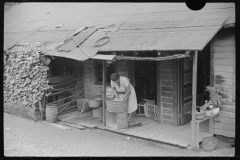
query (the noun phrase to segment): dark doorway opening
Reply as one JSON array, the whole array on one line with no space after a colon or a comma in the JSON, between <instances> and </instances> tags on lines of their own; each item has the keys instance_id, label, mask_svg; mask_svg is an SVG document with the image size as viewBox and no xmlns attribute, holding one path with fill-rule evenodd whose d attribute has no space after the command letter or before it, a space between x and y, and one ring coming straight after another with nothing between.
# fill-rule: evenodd
<instances>
[{"instance_id":1,"label":"dark doorway opening","mask_svg":"<svg viewBox=\"0 0 240 160\"><path fill-rule=\"evenodd\" d=\"M137 102L139 103L143 100L142 99L154 100L156 105L157 101L157 63L153 61L134 61L135 65L134 71L135 83L135 89L137 98Z\"/></svg>"},{"instance_id":2,"label":"dark doorway opening","mask_svg":"<svg viewBox=\"0 0 240 160\"><path fill-rule=\"evenodd\" d=\"M204 101L207 100L209 100L209 94L206 90L206 86L210 85L210 44L208 44L200 53L199 51L198 58L197 75L197 91L196 104L197 106L201 106L204 105Z\"/></svg>"}]
</instances>

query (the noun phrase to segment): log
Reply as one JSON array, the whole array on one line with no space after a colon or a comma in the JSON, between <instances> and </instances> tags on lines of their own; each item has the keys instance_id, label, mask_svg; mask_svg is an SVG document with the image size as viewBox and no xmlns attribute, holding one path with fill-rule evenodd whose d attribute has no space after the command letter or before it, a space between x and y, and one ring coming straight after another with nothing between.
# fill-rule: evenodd
<instances>
[{"instance_id":1,"label":"log","mask_svg":"<svg viewBox=\"0 0 240 160\"><path fill-rule=\"evenodd\" d=\"M163 57L139 57L123 56L116 56L116 58L115 56L116 60L134 60L147 61L145 60L152 61L156 61L171 60L173 59L186 58L191 56L188 54L177 54L175 55Z\"/></svg>"}]
</instances>

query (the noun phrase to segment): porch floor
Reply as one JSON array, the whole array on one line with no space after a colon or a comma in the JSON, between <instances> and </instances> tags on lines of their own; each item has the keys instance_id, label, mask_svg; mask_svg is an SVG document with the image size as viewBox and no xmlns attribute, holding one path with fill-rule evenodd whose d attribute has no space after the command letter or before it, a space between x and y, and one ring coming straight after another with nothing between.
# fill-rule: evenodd
<instances>
[{"instance_id":1,"label":"porch floor","mask_svg":"<svg viewBox=\"0 0 240 160\"><path fill-rule=\"evenodd\" d=\"M182 147L186 147L190 145L191 130L190 129L190 123L188 123L184 125L176 127L174 126L164 124L160 124L153 120L142 116L138 116L136 115L132 117L131 121L126 129L122 129L118 130L113 127L109 126L103 126L103 118L96 118L92 116L92 112L91 111L86 113L81 113L77 111L73 111L75 112L72 112L61 115L58 116L58 120L67 123L73 124L77 126L82 127L81 126L89 128L97 128L111 131L127 135L148 139L155 141L162 142ZM213 135L205 131L201 130L201 126L200 125L199 138L199 142L201 142L203 138L204 137L208 137Z\"/></svg>"}]
</instances>

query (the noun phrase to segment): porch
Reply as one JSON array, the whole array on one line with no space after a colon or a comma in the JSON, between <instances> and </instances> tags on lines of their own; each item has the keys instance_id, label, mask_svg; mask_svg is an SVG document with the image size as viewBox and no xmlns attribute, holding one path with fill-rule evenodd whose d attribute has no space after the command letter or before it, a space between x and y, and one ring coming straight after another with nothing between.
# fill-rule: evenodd
<instances>
[{"instance_id":1,"label":"porch","mask_svg":"<svg viewBox=\"0 0 240 160\"><path fill-rule=\"evenodd\" d=\"M73 126L77 128L83 129L84 127L91 128L97 128L106 130L118 133L137 137L151 140L159 142L162 142L182 147L186 147L190 146L191 131L191 127L190 123L176 127L171 125L161 124L158 123L154 120L138 115L134 115L129 123L128 128L124 129L117 130L112 126L103 126L103 117L98 118L92 117L92 111L84 113L81 113L77 111L72 112L61 115L58 116L58 120L62 123ZM208 137L213 135L208 132L208 121L204 122L200 123L199 130L199 143L202 141L203 137Z\"/></svg>"}]
</instances>

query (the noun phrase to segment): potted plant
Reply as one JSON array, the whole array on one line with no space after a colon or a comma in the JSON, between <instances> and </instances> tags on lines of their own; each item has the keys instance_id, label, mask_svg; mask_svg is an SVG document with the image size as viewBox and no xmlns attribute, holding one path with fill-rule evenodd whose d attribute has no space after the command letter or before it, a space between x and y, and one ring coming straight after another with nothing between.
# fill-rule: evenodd
<instances>
[{"instance_id":1,"label":"potted plant","mask_svg":"<svg viewBox=\"0 0 240 160\"><path fill-rule=\"evenodd\" d=\"M208 103L209 103L213 105L213 114L217 114L220 110L221 105L225 102L227 101L225 100L227 99L223 98L223 93L224 95L223 91L222 86L218 85L216 85L212 87L208 86L205 88L207 88L206 91L208 91L210 94L210 99Z\"/></svg>"},{"instance_id":2,"label":"potted plant","mask_svg":"<svg viewBox=\"0 0 240 160\"><path fill-rule=\"evenodd\" d=\"M206 116L211 116L212 114L212 110L213 106L211 101L209 101L205 100L205 104L200 108L203 109L205 112Z\"/></svg>"},{"instance_id":3,"label":"potted plant","mask_svg":"<svg viewBox=\"0 0 240 160\"><path fill-rule=\"evenodd\" d=\"M196 118L197 120L201 120L205 118L206 115L204 110L201 108L197 108L196 114Z\"/></svg>"}]
</instances>

